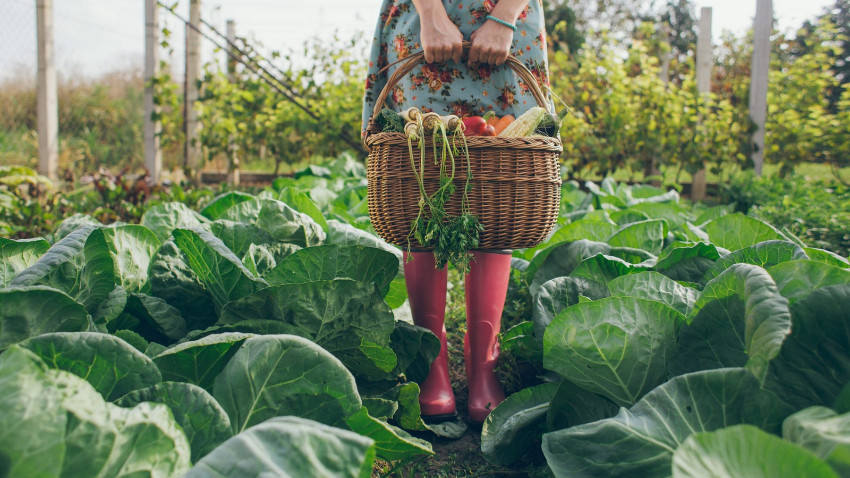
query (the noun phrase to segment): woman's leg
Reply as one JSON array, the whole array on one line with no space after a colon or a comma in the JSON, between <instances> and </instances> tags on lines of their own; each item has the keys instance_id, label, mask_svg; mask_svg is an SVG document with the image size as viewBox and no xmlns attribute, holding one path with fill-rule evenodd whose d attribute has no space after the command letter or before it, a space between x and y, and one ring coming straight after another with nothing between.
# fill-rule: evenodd
<instances>
[{"instance_id":1,"label":"woman's leg","mask_svg":"<svg viewBox=\"0 0 850 478\"><path fill-rule=\"evenodd\" d=\"M482 423L492 409L504 400L504 393L496 377L494 370L497 364L499 349L497 337L500 330L502 312L506 296L510 274L511 254L505 253L474 251L470 270L466 277L465 287L467 318L467 334L465 338L465 354L469 394L468 407L470 422Z\"/></svg>"},{"instance_id":2,"label":"woman's leg","mask_svg":"<svg viewBox=\"0 0 850 478\"><path fill-rule=\"evenodd\" d=\"M429 329L439 338L441 345L439 354L432 364L428 377L420 386L420 396L419 400L422 416L431 416L454 415L456 411L455 399L448 374L447 343L444 321L446 305L447 279L447 268L436 270L434 254L430 252L411 252L414 259L411 263L407 261L408 253L404 250L404 264L405 280L413 319L415 324Z\"/></svg>"}]
</instances>

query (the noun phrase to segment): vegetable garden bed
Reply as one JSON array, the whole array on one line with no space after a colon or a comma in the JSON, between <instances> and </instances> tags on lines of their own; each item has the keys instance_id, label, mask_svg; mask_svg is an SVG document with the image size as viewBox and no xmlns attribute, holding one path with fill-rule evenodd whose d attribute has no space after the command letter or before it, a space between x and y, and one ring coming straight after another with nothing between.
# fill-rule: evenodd
<instances>
[{"instance_id":1,"label":"vegetable garden bed","mask_svg":"<svg viewBox=\"0 0 850 478\"><path fill-rule=\"evenodd\" d=\"M66 219L49 238L0 241L0 473L5 476L255 476L263 472L296 476L370 476L374 460L422 463L433 451L431 444L412 434L461 435L462 427L428 427L419 417L417 381L423 379L439 345L432 333L405 321L405 293L399 250L369 233L363 166L340 160L328 172L281 179L261 194L224 193L198 212L178 203L160 204L146 211L139 225L102 225L84 214ZM780 470L756 466L764 476L834 476L847 471L850 364L850 264L845 257L806 246L790 234L722 207L704 208L681 203L676 192L604 182L584 193L575 184L565 183L559 227L544 245L514 253L514 272L501 340L506 388L514 393L483 424L481 453L497 467L532 466L536 457L557 476L705 476L704 464L723 465L729 475L740 476L755 463L777 463Z\"/></svg>"}]
</instances>

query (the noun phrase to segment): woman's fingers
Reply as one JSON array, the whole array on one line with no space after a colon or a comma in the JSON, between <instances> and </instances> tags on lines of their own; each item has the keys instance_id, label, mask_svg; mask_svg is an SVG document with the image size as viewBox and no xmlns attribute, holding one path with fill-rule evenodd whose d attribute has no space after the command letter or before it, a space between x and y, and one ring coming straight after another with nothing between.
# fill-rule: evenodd
<instances>
[{"instance_id":1,"label":"woman's fingers","mask_svg":"<svg viewBox=\"0 0 850 478\"><path fill-rule=\"evenodd\" d=\"M470 47L468 57L468 61L471 66L484 61L481 55L481 47L473 38L472 43Z\"/></svg>"},{"instance_id":2,"label":"woman's fingers","mask_svg":"<svg viewBox=\"0 0 850 478\"><path fill-rule=\"evenodd\" d=\"M454 62L459 63L461 60L463 48L462 47L462 42L458 42L452 45L451 58Z\"/></svg>"}]
</instances>

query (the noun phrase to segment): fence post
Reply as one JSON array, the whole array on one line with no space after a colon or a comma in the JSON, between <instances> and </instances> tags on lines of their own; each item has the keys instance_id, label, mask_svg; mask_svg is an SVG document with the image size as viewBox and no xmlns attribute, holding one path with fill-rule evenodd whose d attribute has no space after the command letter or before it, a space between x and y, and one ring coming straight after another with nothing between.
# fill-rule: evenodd
<instances>
[{"instance_id":1,"label":"fence post","mask_svg":"<svg viewBox=\"0 0 850 478\"><path fill-rule=\"evenodd\" d=\"M162 159L159 139L160 121L153 116L159 111L154 102L154 92L153 81L159 72L159 28L157 0L145 0L145 80L144 103L144 143L145 165L153 183L158 185L161 181Z\"/></svg>"},{"instance_id":2,"label":"fence post","mask_svg":"<svg viewBox=\"0 0 850 478\"><path fill-rule=\"evenodd\" d=\"M235 82L236 78L235 72L236 68L236 63L235 59L238 53L234 47L236 40L235 20L228 20L226 26L227 48L228 52L227 57L227 66L228 78L231 83ZM238 186L240 182L239 160L238 153L238 147L235 143L231 135L229 147L229 157L228 182L234 186Z\"/></svg>"},{"instance_id":3,"label":"fence post","mask_svg":"<svg viewBox=\"0 0 850 478\"><path fill-rule=\"evenodd\" d=\"M752 59L750 96L749 101L749 114L756 127L752 140L753 151L752 157L756 174L761 176L764 158L765 132L767 109L768 80L770 63L770 37L772 29L773 15L772 0L757 0L756 16L754 22L754 41Z\"/></svg>"},{"instance_id":4,"label":"fence post","mask_svg":"<svg viewBox=\"0 0 850 478\"><path fill-rule=\"evenodd\" d=\"M38 122L39 154L39 173L53 180L58 179L57 171L58 167L58 105L57 82L54 52L54 29L53 0L37 0L37 32L38 66L37 114Z\"/></svg>"},{"instance_id":5,"label":"fence post","mask_svg":"<svg viewBox=\"0 0 850 478\"><path fill-rule=\"evenodd\" d=\"M185 143L185 165L192 175L192 181L196 184L200 184L201 174L201 147L199 135L199 123L196 102L199 98L199 90L198 83L201 77L200 37L198 29L200 28L200 14L201 0L190 0L190 23L186 25L186 54L185 77L185 101L184 99L186 136Z\"/></svg>"},{"instance_id":6,"label":"fence post","mask_svg":"<svg viewBox=\"0 0 850 478\"><path fill-rule=\"evenodd\" d=\"M712 11L711 7L702 7L700 13L699 26L697 43L696 62L696 75L698 95L701 97L710 93L711 89L712 49ZM705 199L706 186L706 169L703 167L694 174L691 191L691 199L695 201L700 201ZM708 145L702 145L704 148Z\"/></svg>"}]
</instances>

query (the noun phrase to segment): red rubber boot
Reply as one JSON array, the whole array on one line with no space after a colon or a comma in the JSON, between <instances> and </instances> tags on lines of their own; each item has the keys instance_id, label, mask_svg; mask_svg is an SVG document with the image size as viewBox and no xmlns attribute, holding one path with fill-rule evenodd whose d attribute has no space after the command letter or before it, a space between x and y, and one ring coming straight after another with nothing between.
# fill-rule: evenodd
<instances>
[{"instance_id":1,"label":"red rubber boot","mask_svg":"<svg viewBox=\"0 0 850 478\"><path fill-rule=\"evenodd\" d=\"M440 352L432 364L427 378L420 386L419 402L422 416L434 420L445 418L453 418L456 414L456 404L448 373L447 345L446 330L444 325L447 285L447 268L438 271L435 266L435 258L432 252L412 252L414 259L411 263L406 261L408 252L404 251L404 270L409 302L414 323L430 330L439 338L441 345Z\"/></svg>"},{"instance_id":2,"label":"red rubber boot","mask_svg":"<svg viewBox=\"0 0 850 478\"><path fill-rule=\"evenodd\" d=\"M473 252L474 257L465 281L465 286L467 317L467 334L465 338L465 355L469 393L468 404L469 420L474 423L482 423L492 410L506 398L494 371L498 362L499 348L497 337L500 330L502 312L506 297L510 274L511 254Z\"/></svg>"}]
</instances>

